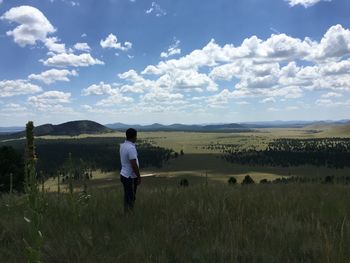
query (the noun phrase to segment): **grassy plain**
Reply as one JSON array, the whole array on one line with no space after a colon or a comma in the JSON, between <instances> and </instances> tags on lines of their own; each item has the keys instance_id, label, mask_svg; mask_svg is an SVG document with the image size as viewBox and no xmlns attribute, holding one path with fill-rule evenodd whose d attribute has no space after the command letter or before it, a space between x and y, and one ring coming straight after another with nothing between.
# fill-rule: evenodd
<instances>
[{"instance_id":1,"label":"grassy plain","mask_svg":"<svg viewBox=\"0 0 350 263\"><path fill-rule=\"evenodd\" d=\"M317 167L309 165L304 166L292 167L250 166L229 163L221 158L222 154L219 150L209 150L204 147L210 144L235 144L242 149L246 149L254 147L257 149L264 149L269 142L278 138L298 138L302 139L309 138L338 137L350 137L346 128L333 127L323 127L295 128L280 128L258 129L253 132L245 133L209 133L187 132L139 132L138 138L162 147L174 149L177 153L183 150L184 155L165 163L162 168L149 168L141 172L144 174L155 174L156 177L184 177L193 179L199 177L203 178L207 177L212 181L216 181L227 182L229 177L234 176L240 182L248 174L257 182L263 179L272 180L287 176L321 176L323 177L328 175L345 176L350 174L350 168L340 169L332 169L324 167ZM119 183L118 171L103 173L96 171L92 174L94 179L88 184L103 187L115 185ZM45 136L40 138L53 140L62 139L77 139L91 137L124 137L123 133L119 132L95 135L82 135L73 137L65 136ZM58 188L55 179L49 179L46 183L46 189L53 191ZM332 129L336 130L332 133Z\"/></svg>"},{"instance_id":2,"label":"grassy plain","mask_svg":"<svg viewBox=\"0 0 350 263\"><path fill-rule=\"evenodd\" d=\"M50 179L45 183L44 207L42 211L43 220L40 228L44 241L41 251L43 262L229 262L350 262L350 205L350 189L348 185L302 184L278 184L239 186L227 185L227 179L233 175L240 181L248 173L257 181L266 178L270 180L280 176L297 175L348 175L349 169L335 170L308 166L291 168L246 166L231 164L220 158L220 153L202 148L210 143L237 144L241 147L262 147L275 138L302 138L323 137L320 133L311 132L300 129L264 129L254 133L234 134L218 133L158 132L140 133L139 137L166 148L172 148L178 152L183 150L185 154L168 162L160 169L150 168L142 172L156 175L143 178L141 186L138 191L134 214L124 215L122 205L122 191L117 170L109 173L94 172L93 177L89 182L87 195L81 196L81 185L77 184L73 197L66 193L65 185L61 185L61 194L56 193L58 180ZM2 195L0 199L0 262L26 262L24 239L30 235L28 224L25 219L26 196ZM179 187L180 178L187 178L190 183L188 187ZM123 136L120 132L108 136ZM62 137L47 137L54 140Z\"/></svg>"},{"instance_id":3,"label":"grassy plain","mask_svg":"<svg viewBox=\"0 0 350 263\"><path fill-rule=\"evenodd\" d=\"M348 186L336 185L307 184L232 186L213 181L207 187L204 180L198 177L196 183L186 188L177 186L177 178L154 178L150 177L144 179L138 192L135 212L129 216L123 215L122 202L122 191L120 185L107 189L89 189L89 199L82 199L75 193L72 200L68 194L49 193L45 195L45 208L43 212L43 222L40 227L44 240L42 251L42 262L192 262L349 262L350 258L350 206L350 192ZM4 195L0 200L0 262L26 262L23 238L27 239L29 234L28 223L23 219L25 197Z\"/></svg>"}]
</instances>

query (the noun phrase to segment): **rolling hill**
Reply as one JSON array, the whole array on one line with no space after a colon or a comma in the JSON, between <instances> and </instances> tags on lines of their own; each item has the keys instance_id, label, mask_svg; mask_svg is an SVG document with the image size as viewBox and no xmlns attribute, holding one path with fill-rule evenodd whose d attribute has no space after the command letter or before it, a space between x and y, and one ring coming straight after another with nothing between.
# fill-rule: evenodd
<instances>
[{"instance_id":1,"label":"rolling hill","mask_svg":"<svg viewBox=\"0 0 350 263\"><path fill-rule=\"evenodd\" d=\"M38 126L34 128L34 136L55 135L59 135L76 136L82 134L97 134L110 132L113 130L94 121L84 120L80 120L76 121L72 121L56 125L50 124L46 124ZM21 137L25 136L25 131L10 134L14 137Z\"/></svg>"}]
</instances>

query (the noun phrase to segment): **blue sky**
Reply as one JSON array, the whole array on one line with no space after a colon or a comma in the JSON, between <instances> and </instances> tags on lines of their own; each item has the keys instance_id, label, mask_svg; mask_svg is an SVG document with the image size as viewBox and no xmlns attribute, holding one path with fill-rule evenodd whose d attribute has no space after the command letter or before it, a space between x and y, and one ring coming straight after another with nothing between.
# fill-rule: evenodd
<instances>
[{"instance_id":1,"label":"blue sky","mask_svg":"<svg viewBox=\"0 0 350 263\"><path fill-rule=\"evenodd\" d=\"M210 123L279 120L317 120L350 118L350 17L350 2L345 0L224 0L210 1L160 0L156 1L140 0L42 0L30 1L0 0L0 126L22 125L32 119L36 124L55 123L80 119L89 119L103 123L123 122L128 123Z\"/></svg>"}]
</instances>

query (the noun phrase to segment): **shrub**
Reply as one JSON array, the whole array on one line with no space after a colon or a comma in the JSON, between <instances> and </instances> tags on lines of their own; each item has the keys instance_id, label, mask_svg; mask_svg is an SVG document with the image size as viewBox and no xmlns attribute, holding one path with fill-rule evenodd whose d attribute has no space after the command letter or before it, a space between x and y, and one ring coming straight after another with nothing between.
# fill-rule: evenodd
<instances>
[{"instance_id":1,"label":"shrub","mask_svg":"<svg viewBox=\"0 0 350 263\"><path fill-rule=\"evenodd\" d=\"M267 184L270 182L266 179L262 179L261 181L260 179L260 184Z\"/></svg>"},{"instance_id":2,"label":"shrub","mask_svg":"<svg viewBox=\"0 0 350 263\"><path fill-rule=\"evenodd\" d=\"M185 187L189 186L189 181L185 178L183 179L181 179L179 184L181 185L179 186Z\"/></svg>"},{"instance_id":3,"label":"shrub","mask_svg":"<svg viewBox=\"0 0 350 263\"><path fill-rule=\"evenodd\" d=\"M234 185L238 182L237 181L235 177L230 177L228 180L228 184L230 185Z\"/></svg>"},{"instance_id":4,"label":"shrub","mask_svg":"<svg viewBox=\"0 0 350 263\"><path fill-rule=\"evenodd\" d=\"M242 183L242 185L254 184L255 183L253 179L248 175L246 175L243 180Z\"/></svg>"},{"instance_id":5,"label":"shrub","mask_svg":"<svg viewBox=\"0 0 350 263\"><path fill-rule=\"evenodd\" d=\"M324 182L326 184L333 184L334 182L334 176L329 176L329 175L325 177Z\"/></svg>"}]
</instances>

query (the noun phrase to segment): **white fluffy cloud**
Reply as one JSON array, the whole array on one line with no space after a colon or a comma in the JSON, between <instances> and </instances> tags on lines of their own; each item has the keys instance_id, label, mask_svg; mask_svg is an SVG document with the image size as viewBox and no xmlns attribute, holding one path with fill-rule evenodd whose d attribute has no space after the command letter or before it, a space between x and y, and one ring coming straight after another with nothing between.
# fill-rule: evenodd
<instances>
[{"instance_id":1,"label":"white fluffy cloud","mask_svg":"<svg viewBox=\"0 0 350 263\"><path fill-rule=\"evenodd\" d=\"M218 89L218 85L210 78L206 74L200 73L192 69L184 70L176 69L176 68L166 72L157 79L153 80L146 79L135 72L137 71L132 70L118 75L120 78L128 81L133 84L128 86L128 91L137 90L154 89L152 88L171 90L194 91L200 92L205 89L209 91L215 91ZM123 89L127 88L124 85L122 88Z\"/></svg>"},{"instance_id":2,"label":"white fluffy cloud","mask_svg":"<svg viewBox=\"0 0 350 263\"><path fill-rule=\"evenodd\" d=\"M313 49L309 51L311 59L321 60L338 59L350 53L350 30L343 28L340 24L332 26L326 33L323 37L318 45L315 45Z\"/></svg>"},{"instance_id":3,"label":"white fluffy cloud","mask_svg":"<svg viewBox=\"0 0 350 263\"><path fill-rule=\"evenodd\" d=\"M268 97L268 98L263 99L259 102L262 103L275 103L276 101L276 99L272 97Z\"/></svg>"},{"instance_id":4,"label":"white fluffy cloud","mask_svg":"<svg viewBox=\"0 0 350 263\"><path fill-rule=\"evenodd\" d=\"M23 95L36 93L42 91L42 88L36 85L32 84L25 80L2 80L4 81L0 81L0 97L9 97L17 95Z\"/></svg>"},{"instance_id":5,"label":"white fluffy cloud","mask_svg":"<svg viewBox=\"0 0 350 263\"><path fill-rule=\"evenodd\" d=\"M291 6L301 5L305 7L306 8L307 8L316 4L322 1L326 1L330 2L332 0L284 0L290 3L288 4Z\"/></svg>"},{"instance_id":6,"label":"white fluffy cloud","mask_svg":"<svg viewBox=\"0 0 350 263\"><path fill-rule=\"evenodd\" d=\"M123 104L131 103L135 100L133 98L124 96L121 94L116 94L104 99L103 99L97 102L96 105L97 106L108 107L118 105L116 106Z\"/></svg>"},{"instance_id":7,"label":"white fluffy cloud","mask_svg":"<svg viewBox=\"0 0 350 263\"><path fill-rule=\"evenodd\" d=\"M199 107L212 107L219 108L233 100L236 105L242 102L238 99L244 98L257 99L262 103L273 103L278 101L293 100L301 98L308 92L319 89L332 91L337 94L346 91L350 91L350 62L347 58L350 54L349 30L344 28L340 25L336 25L329 28L319 42L309 38L301 39L292 37L285 34L274 34L264 40L254 36L246 39L238 46L228 44L220 46L213 39L205 46L177 59L170 59L162 61L154 65L148 65L140 74L133 69L118 75L121 80L127 83L120 86L119 91L123 93L131 92L140 93L140 101L142 107L146 107L155 102L159 93L159 102L162 97L171 99L167 101L186 104L190 101ZM218 91L216 94L205 95L194 100L189 99L194 95L188 92L201 92L206 91ZM225 89L219 90L219 86L215 81L226 81ZM172 98L174 94L181 94L182 98ZM299 61L306 62L310 66L305 66ZM292 110L293 106L289 106L284 110ZM336 96L330 93L326 96Z\"/></svg>"},{"instance_id":8,"label":"white fluffy cloud","mask_svg":"<svg viewBox=\"0 0 350 263\"><path fill-rule=\"evenodd\" d=\"M7 103L9 104L2 105L2 107L0 109L0 115L2 116L11 118L16 117L22 117L32 115L32 113L30 113L26 107L16 103Z\"/></svg>"},{"instance_id":9,"label":"white fluffy cloud","mask_svg":"<svg viewBox=\"0 0 350 263\"><path fill-rule=\"evenodd\" d=\"M43 93L36 96L32 96L27 99L29 105L33 106L36 110L45 112L58 113L67 113L72 112L72 109L64 106L64 104L66 104L70 103L70 101L71 93L67 93L59 91L48 91Z\"/></svg>"},{"instance_id":10,"label":"white fluffy cloud","mask_svg":"<svg viewBox=\"0 0 350 263\"><path fill-rule=\"evenodd\" d=\"M179 48L180 42L180 40L174 39L175 43L170 46L167 50L168 51L161 52L160 57L163 58L167 58L174 55L181 54L181 49Z\"/></svg>"},{"instance_id":11,"label":"white fluffy cloud","mask_svg":"<svg viewBox=\"0 0 350 263\"><path fill-rule=\"evenodd\" d=\"M165 16L167 13L165 9L161 8L159 4L155 2L152 2L151 5L151 7L144 12L147 14L153 14L157 17Z\"/></svg>"},{"instance_id":12,"label":"white fluffy cloud","mask_svg":"<svg viewBox=\"0 0 350 263\"><path fill-rule=\"evenodd\" d=\"M48 58L47 60L43 61L44 66L65 67L69 66L78 67L85 67L95 65L104 65L104 62L92 57L89 53L85 53L78 55L72 54L63 53L59 54L56 54L52 57Z\"/></svg>"},{"instance_id":13,"label":"white fluffy cloud","mask_svg":"<svg viewBox=\"0 0 350 263\"><path fill-rule=\"evenodd\" d=\"M53 83L57 81L66 81L66 82L70 81L68 77L71 76L77 76L78 74L75 70L71 70L71 71L63 69L63 70L54 69L50 69L39 74L32 74L27 77L32 80L36 80L44 82L45 84L49 84Z\"/></svg>"},{"instance_id":14,"label":"white fluffy cloud","mask_svg":"<svg viewBox=\"0 0 350 263\"><path fill-rule=\"evenodd\" d=\"M327 93L322 95L321 97L324 98L337 98L342 96L342 94L333 92L329 92Z\"/></svg>"},{"instance_id":15,"label":"white fluffy cloud","mask_svg":"<svg viewBox=\"0 0 350 263\"><path fill-rule=\"evenodd\" d=\"M116 106L133 102L134 100L133 98L126 96L125 97L119 88L115 88L111 85L103 82L98 83L100 84L94 84L82 90L82 95L84 96L95 95L108 95L108 97L104 99L98 101L95 106L106 107ZM85 109L88 110L92 110L89 105L86 105Z\"/></svg>"},{"instance_id":16,"label":"white fluffy cloud","mask_svg":"<svg viewBox=\"0 0 350 263\"><path fill-rule=\"evenodd\" d=\"M27 108L16 103L10 103L5 105L1 108L1 112L6 113L4 112L9 113L16 113L14 112L21 113L25 113L27 110Z\"/></svg>"},{"instance_id":17,"label":"white fluffy cloud","mask_svg":"<svg viewBox=\"0 0 350 263\"><path fill-rule=\"evenodd\" d=\"M180 93L170 93L164 90L153 90L155 91L145 94L147 95L142 96L141 101L143 102L158 103L156 104L163 103L174 103L175 100L178 104L178 101L182 101L182 100L184 97L184 95Z\"/></svg>"},{"instance_id":18,"label":"white fluffy cloud","mask_svg":"<svg viewBox=\"0 0 350 263\"><path fill-rule=\"evenodd\" d=\"M50 38L46 38L44 41L45 46L47 47L49 51L56 53L65 53L66 51L66 49L65 44L61 43L57 43L59 40L55 37L48 37Z\"/></svg>"},{"instance_id":19,"label":"white fluffy cloud","mask_svg":"<svg viewBox=\"0 0 350 263\"><path fill-rule=\"evenodd\" d=\"M82 90L82 95L86 96L91 95L106 95L104 94L113 95L118 94L118 90L114 88L109 84L105 84L104 82L100 82L99 84L93 84L86 88Z\"/></svg>"},{"instance_id":20,"label":"white fluffy cloud","mask_svg":"<svg viewBox=\"0 0 350 263\"><path fill-rule=\"evenodd\" d=\"M319 99L317 100L316 100L315 104L322 107L334 108L335 107L350 107L350 100L342 101L334 101L330 99Z\"/></svg>"},{"instance_id":21,"label":"white fluffy cloud","mask_svg":"<svg viewBox=\"0 0 350 263\"><path fill-rule=\"evenodd\" d=\"M85 43L76 43L74 46L75 49L80 51L89 52L91 49L89 45L88 44L84 42Z\"/></svg>"},{"instance_id":22,"label":"white fluffy cloud","mask_svg":"<svg viewBox=\"0 0 350 263\"><path fill-rule=\"evenodd\" d=\"M13 37L14 41L22 47L29 45L34 45L38 41L45 42L48 34L56 32L53 26L41 11L36 8L29 6L21 6L12 8L1 16L0 18L12 22L19 24L16 28L7 32L7 35Z\"/></svg>"},{"instance_id":23,"label":"white fluffy cloud","mask_svg":"<svg viewBox=\"0 0 350 263\"><path fill-rule=\"evenodd\" d=\"M124 51L126 51L132 48L132 43L127 41L123 43L125 44L123 45L119 42L118 41L117 37L113 34L112 33L108 35L106 39L100 41L100 44L102 48L107 48L118 49Z\"/></svg>"}]
</instances>

